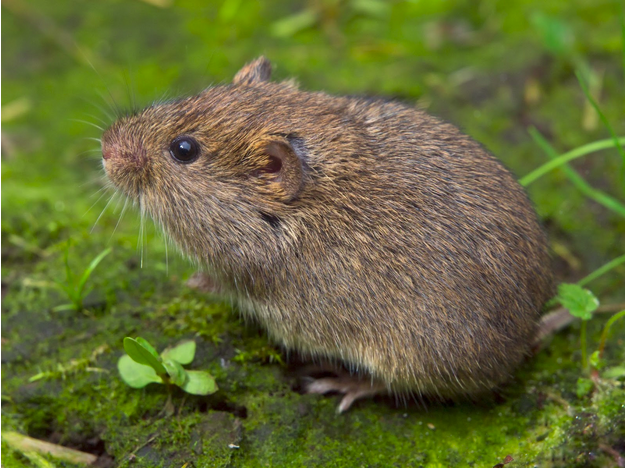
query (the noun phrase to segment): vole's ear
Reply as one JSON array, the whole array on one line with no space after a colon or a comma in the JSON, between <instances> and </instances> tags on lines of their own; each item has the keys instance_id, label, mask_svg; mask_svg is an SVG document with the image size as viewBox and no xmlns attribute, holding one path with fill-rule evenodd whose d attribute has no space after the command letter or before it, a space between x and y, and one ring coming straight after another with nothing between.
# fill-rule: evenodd
<instances>
[{"instance_id":1,"label":"vole's ear","mask_svg":"<svg viewBox=\"0 0 625 468\"><path fill-rule=\"evenodd\" d=\"M264 82L269 81L272 69L271 62L266 57L262 56L245 65L235 76L233 80L233 84L238 85L246 85L250 86Z\"/></svg>"},{"instance_id":2,"label":"vole's ear","mask_svg":"<svg viewBox=\"0 0 625 468\"><path fill-rule=\"evenodd\" d=\"M282 190L282 199L287 202L295 199L302 189L304 181L304 175L302 159L295 148L285 139L276 139L265 143L262 149L263 154L268 158L261 169L256 171L255 175L269 181L279 184Z\"/></svg>"}]
</instances>

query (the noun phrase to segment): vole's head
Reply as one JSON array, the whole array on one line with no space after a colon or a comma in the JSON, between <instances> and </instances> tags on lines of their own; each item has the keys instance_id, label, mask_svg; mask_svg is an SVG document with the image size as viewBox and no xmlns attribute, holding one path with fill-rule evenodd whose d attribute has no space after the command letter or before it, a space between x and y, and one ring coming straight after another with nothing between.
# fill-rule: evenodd
<instances>
[{"instance_id":1,"label":"vole's head","mask_svg":"<svg viewBox=\"0 0 625 468\"><path fill-rule=\"evenodd\" d=\"M136 114L118 120L102 136L103 165L108 176L115 186L138 203L193 257L212 263L233 262L233 257L245 257L258 248L272 248L276 242L273 232L281 228L279 220L293 208L305 186L306 148L295 127L288 124L290 112L287 105L278 104L291 101L298 91L291 85L268 82L272 66L264 57L244 67L236 76L232 84L209 89L196 96L177 101L154 105Z\"/></svg>"}]
</instances>

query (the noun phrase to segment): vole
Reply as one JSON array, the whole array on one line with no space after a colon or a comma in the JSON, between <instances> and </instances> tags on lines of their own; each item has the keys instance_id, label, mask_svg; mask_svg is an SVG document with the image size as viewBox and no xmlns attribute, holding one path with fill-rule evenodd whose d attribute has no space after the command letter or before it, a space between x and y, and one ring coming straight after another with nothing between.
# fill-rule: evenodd
<instances>
[{"instance_id":1,"label":"vole","mask_svg":"<svg viewBox=\"0 0 625 468\"><path fill-rule=\"evenodd\" d=\"M322 393L335 390L345 394L338 411L346 410L356 398L386 392L405 392L451 398L492 390L509 379L532 345L542 307L553 291L547 240L528 197L509 171L480 145L453 126L405 104L378 99L336 96L299 90L294 82L270 82L271 63L263 56L241 68L231 84L209 88L195 96L154 105L116 121L102 136L103 165L113 184L147 211L187 255L203 264L246 313L259 320L277 343L307 356L345 363L353 374L311 382L308 391Z\"/></svg>"}]
</instances>

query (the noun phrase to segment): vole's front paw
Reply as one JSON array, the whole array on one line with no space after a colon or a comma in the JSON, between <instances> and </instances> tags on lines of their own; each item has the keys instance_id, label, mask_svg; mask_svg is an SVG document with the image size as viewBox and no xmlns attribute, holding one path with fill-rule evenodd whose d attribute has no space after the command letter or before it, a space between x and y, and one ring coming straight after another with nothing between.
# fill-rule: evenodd
<instances>
[{"instance_id":1,"label":"vole's front paw","mask_svg":"<svg viewBox=\"0 0 625 468\"><path fill-rule=\"evenodd\" d=\"M370 397L381 393L385 393L386 389L384 385L374 382L369 379L351 375L348 374L336 377L326 377L317 379L311 378L304 384L304 388L307 393L325 394L331 392L337 392L344 395L337 409L337 413L341 413L349 409L354 401L361 398Z\"/></svg>"}]
</instances>

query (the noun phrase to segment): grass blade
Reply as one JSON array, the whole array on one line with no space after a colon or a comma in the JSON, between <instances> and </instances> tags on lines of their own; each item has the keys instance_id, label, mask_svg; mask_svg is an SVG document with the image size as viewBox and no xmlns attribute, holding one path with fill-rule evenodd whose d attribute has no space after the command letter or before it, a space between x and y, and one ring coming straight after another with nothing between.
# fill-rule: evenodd
<instances>
[{"instance_id":1,"label":"grass blade","mask_svg":"<svg viewBox=\"0 0 625 468\"><path fill-rule=\"evenodd\" d=\"M604 139L584 145L567 152L544 164L531 172L519 180L519 183L523 186L527 186L550 171L563 165L570 161L594 152L601 150L615 147L615 141L612 139ZM625 136L617 139L620 144L625 144ZM530 129L530 135L532 132ZM537 134L538 132L534 129Z\"/></svg>"},{"instance_id":2,"label":"grass blade","mask_svg":"<svg viewBox=\"0 0 625 468\"><path fill-rule=\"evenodd\" d=\"M53 312L58 312L70 310L77 310L76 304L74 303L71 304L67 303L69 304L64 304L57 306L53 308L52 309Z\"/></svg>"},{"instance_id":3,"label":"grass blade","mask_svg":"<svg viewBox=\"0 0 625 468\"><path fill-rule=\"evenodd\" d=\"M587 85L579 72L576 72L576 76L584 93L586 97L593 107L609 132L622 158L621 175L622 177L625 173L625 151L617 136L609 122L600 108L598 104L589 91Z\"/></svg>"},{"instance_id":4,"label":"grass blade","mask_svg":"<svg viewBox=\"0 0 625 468\"><path fill-rule=\"evenodd\" d=\"M73 275L71 269L69 265L69 251L71 240L68 240L67 243L65 251L64 260L65 267L66 273L66 280L68 285L72 285L73 283Z\"/></svg>"},{"instance_id":5,"label":"grass blade","mask_svg":"<svg viewBox=\"0 0 625 468\"><path fill-rule=\"evenodd\" d=\"M609 195L599 190L594 188L585 181L576 171L563 163L562 168L567 176L571 181L583 194L609 209L625 217L625 206L617 200ZM533 126L528 130L534 140L545 152L552 161L551 162L555 161L560 158L555 150L543 136Z\"/></svg>"},{"instance_id":6,"label":"grass blade","mask_svg":"<svg viewBox=\"0 0 625 468\"><path fill-rule=\"evenodd\" d=\"M598 349L600 358L603 357L603 354L611 326L618 320L625 317L625 310L622 310L611 317L607 322L602 332L600 340L600 344Z\"/></svg>"},{"instance_id":7,"label":"grass blade","mask_svg":"<svg viewBox=\"0 0 625 468\"><path fill-rule=\"evenodd\" d=\"M583 286L603 275L619 265L625 262L625 254L612 260L580 280L576 283L580 286Z\"/></svg>"},{"instance_id":8,"label":"grass blade","mask_svg":"<svg viewBox=\"0 0 625 468\"><path fill-rule=\"evenodd\" d=\"M624 76L625 74L625 2L621 2L620 24L621 24L622 47L622 61Z\"/></svg>"},{"instance_id":9,"label":"grass blade","mask_svg":"<svg viewBox=\"0 0 625 468\"><path fill-rule=\"evenodd\" d=\"M111 248L108 248L102 252L95 258L91 262L87 268L84 272L80 280L78 287L78 297L82 299L82 295L86 282L92 273L99 263L111 252Z\"/></svg>"}]
</instances>

